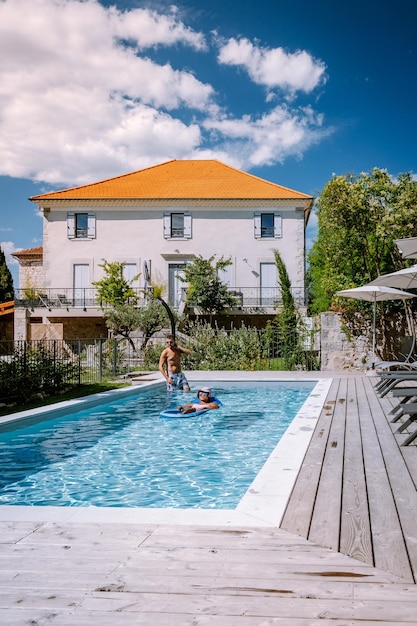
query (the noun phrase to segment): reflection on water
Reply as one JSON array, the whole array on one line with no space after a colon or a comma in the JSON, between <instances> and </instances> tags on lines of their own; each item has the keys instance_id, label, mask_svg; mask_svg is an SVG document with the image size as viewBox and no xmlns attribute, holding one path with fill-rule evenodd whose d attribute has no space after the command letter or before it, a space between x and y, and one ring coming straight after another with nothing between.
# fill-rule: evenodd
<instances>
[{"instance_id":1,"label":"reflection on water","mask_svg":"<svg viewBox=\"0 0 417 626\"><path fill-rule=\"evenodd\" d=\"M237 504L309 394L315 383L219 383L215 388L215 394L223 403L222 408L188 419L159 419L159 413L168 403L171 408L190 400L190 394L179 392L168 395L164 388L149 390L129 398L0 434L0 504L23 504L27 505L213 508L234 508Z\"/></svg>"}]
</instances>

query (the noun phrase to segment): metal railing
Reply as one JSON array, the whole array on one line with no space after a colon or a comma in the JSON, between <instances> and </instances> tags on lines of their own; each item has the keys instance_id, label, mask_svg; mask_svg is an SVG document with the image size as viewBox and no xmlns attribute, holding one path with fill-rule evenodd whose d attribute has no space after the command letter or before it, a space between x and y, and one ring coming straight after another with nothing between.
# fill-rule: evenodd
<instances>
[{"instance_id":1,"label":"metal railing","mask_svg":"<svg viewBox=\"0 0 417 626\"><path fill-rule=\"evenodd\" d=\"M14 306L32 309L43 308L51 311L57 309L65 310L76 309L101 308L102 304L95 288L50 288L46 289L15 289ZM228 291L234 298L235 302L234 309L259 309L279 307L282 303L282 295L279 287L229 287ZM297 306L304 306L306 302L305 290L301 288L292 288L292 295ZM144 288L134 289L136 295L135 300L140 307L146 303ZM184 287L181 294L181 299L177 306L170 302L173 308L179 308L186 300L186 288Z\"/></svg>"}]
</instances>

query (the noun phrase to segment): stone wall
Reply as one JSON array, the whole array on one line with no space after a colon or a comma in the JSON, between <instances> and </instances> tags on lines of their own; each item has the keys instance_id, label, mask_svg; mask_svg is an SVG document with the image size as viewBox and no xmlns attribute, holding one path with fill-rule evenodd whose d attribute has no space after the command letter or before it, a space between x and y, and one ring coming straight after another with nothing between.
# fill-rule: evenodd
<instances>
[{"instance_id":1,"label":"stone wall","mask_svg":"<svg viewBox=\"0 0 417 626\"><path fill-rule=\"evenodd\" d=\"M320 319L321 327L321 371L358 370L364 371L369 368L372 358L372 349L367 338L363 337L355 338L354 342L348 340L347 336L342 329L341 320L341 315L334 312L321 313Z\"/></svg>"}]
</instances>

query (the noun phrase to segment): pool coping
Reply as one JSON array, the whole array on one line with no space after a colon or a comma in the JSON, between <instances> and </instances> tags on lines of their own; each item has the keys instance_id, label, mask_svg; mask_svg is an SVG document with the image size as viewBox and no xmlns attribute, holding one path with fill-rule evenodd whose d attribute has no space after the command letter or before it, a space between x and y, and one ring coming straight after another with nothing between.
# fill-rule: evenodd
<instances>
[{"instance_id":1,"label":"pool coping","mask_svg":"<svg viewBox=\"0 0 417 626\"><path fill-rule=\"evenodd\" d=\"M190 383L204 380L206 382L223 381L238 382L242 381L315 382L315 386L256 477L235 509L171 509L167 508L79 507L0 505L0 521L12 522L23 521L39 522L116 523L187 525L258 527L278 527L280 522L329 390L333 378L314 377L314 372L305 377L303 372L272 372L212 372L187 372L187 377ZM159 374L151 373L141 379L139 384L27 411L0 418L0 425L7 425L47 418L48 413L65 412L70 408L80 409L96 405L118 397L125 397L164 383Z\"/></svg>"}]
</instances>

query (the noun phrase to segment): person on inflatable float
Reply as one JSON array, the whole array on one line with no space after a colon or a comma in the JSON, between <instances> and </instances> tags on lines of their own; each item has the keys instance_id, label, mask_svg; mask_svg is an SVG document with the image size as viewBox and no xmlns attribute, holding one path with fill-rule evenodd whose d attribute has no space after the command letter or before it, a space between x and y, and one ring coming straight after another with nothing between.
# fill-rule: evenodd
<instances>
[{"instance_id":1,"label":"person on inflatable float","mask_svg":"<svg viewBox=\"0 0 417 626\"><path fill-rule=\"evenodd\" d=\"M202 389L198 390L197 395L199 403L192 403L184 405L178 407L178 409L181 413L186 414L196 412L200 410L214 409L218 409L219 405L215 402L210 388L208 387L203 387Z\"/></svg>"}]
</instances>

